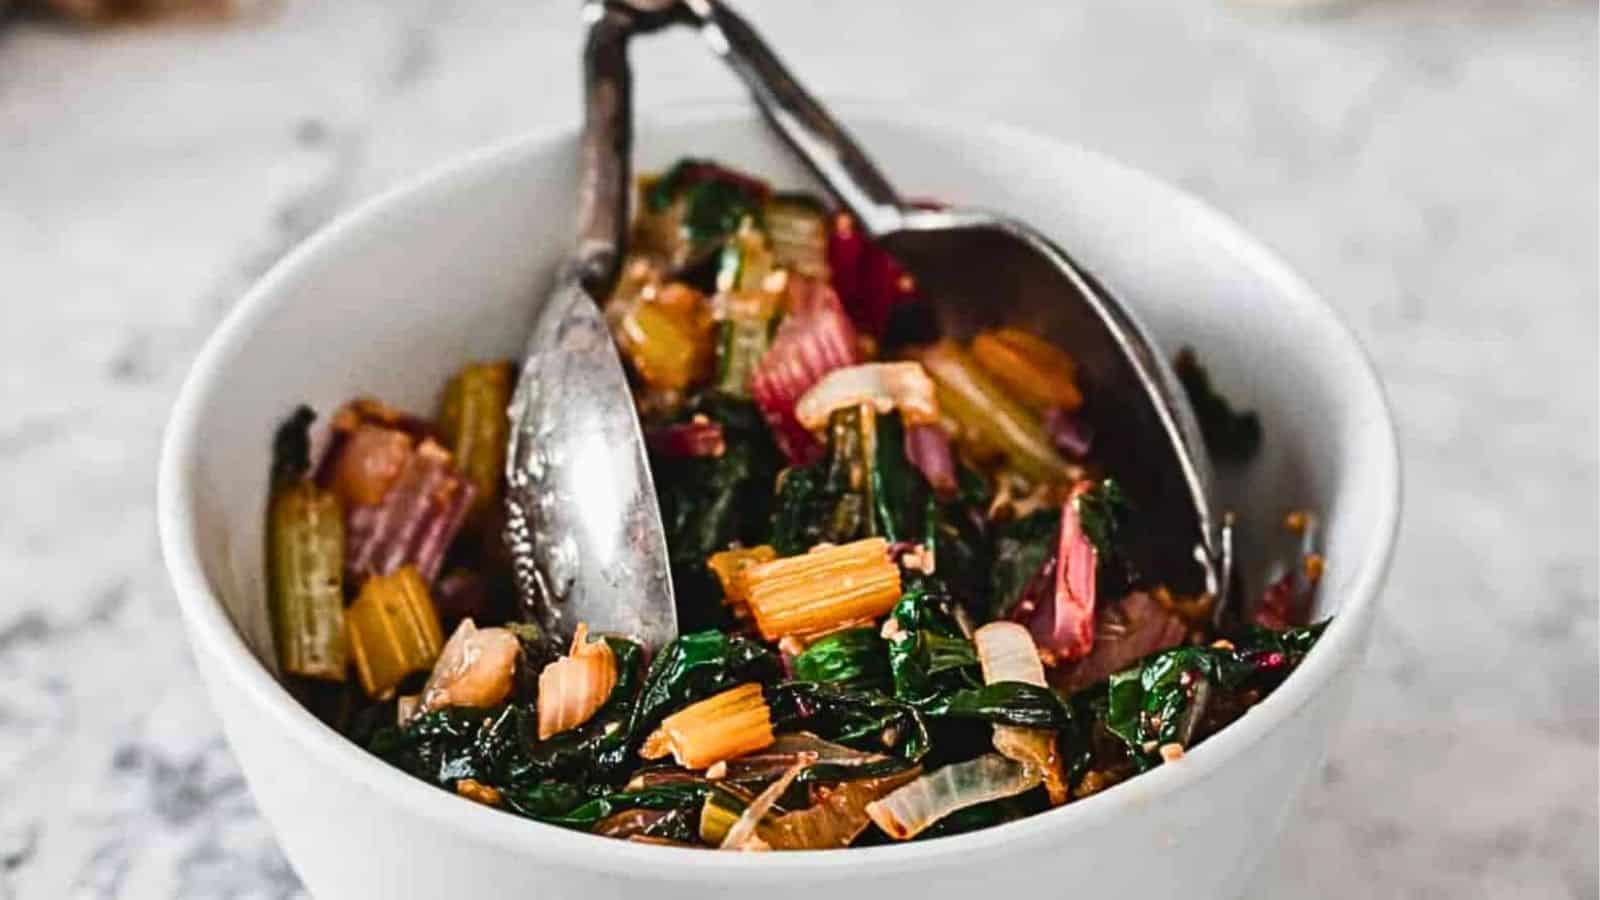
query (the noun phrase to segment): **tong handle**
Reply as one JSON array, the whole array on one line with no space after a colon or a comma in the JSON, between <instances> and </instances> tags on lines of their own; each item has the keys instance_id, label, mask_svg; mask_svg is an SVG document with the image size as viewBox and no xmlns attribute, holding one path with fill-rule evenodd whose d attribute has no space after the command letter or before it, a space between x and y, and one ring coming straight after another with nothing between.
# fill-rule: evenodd
<instances>
[{"instance_id":1,"label":"tong handle","mask_svg":"<svg viewBox=\"0 0 1600 900\"><path fill-rule=\"evenodd\" d=\"M745 84L761 112L843 205L853 212L869 236L879 237L899 228L903 219L902 205L893 187L846 131L811 94L806 91L746 20L717 0L680 0L715 52L723 58Z\"/></svg>"},{"instance_id":2,"label":"tong handle","mask_svg":"<svg viewBox=\"0 0 1600 900\"><path fill-rule=\"evenodd\" d=\"M876 238L898 229L905 218L895 189L844 129L795 78L746 20L717 0L585 0L583 14L588 27L584 53L584 123L580 149L577 264L580 283L599 302L608 295L614 283L625 245L630 185L632 133L632 79L627 57L627 41L634 35L677 23L697 24L703 36L744 83L764 116L842 204L854 213L866 233Z\"/></svg>"},{"instance_id":3,"label":"tong handle","mask_svg":"<svg viewBox=\"0 0 1600 900\"><path fill-rule=\"evenodd\" d=\"M579 164L576 262L580 284L600 303L609 295L624 253L631 180L632 112L632 78L627 56L627 42L635 34L654 30L670 22L675 11L663 0L585 0L582 10L587 33L583 55L584 115Z\"/></svg>"}]
</instances>

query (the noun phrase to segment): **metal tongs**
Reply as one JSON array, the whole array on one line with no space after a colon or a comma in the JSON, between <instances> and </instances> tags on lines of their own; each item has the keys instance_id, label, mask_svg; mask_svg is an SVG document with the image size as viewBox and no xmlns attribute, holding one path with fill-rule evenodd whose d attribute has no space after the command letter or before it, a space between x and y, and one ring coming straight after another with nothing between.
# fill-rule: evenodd
<instances>
[{"instance_id":1,"label":"metal tongs","mask_svg":"<svg viewBox=\"0 0 1600 900\"><path fill-rule=\"evenodd\" d=\"M1219 619L1231 588L1232 544L1229 524L1215 514L1213 475L1194 414L1168 362L1129 311L1061 249L1021 221L975 209L918 209L905 203L843 127L803 88L748 23L718 0L591 0L583 8L590 28L585 52L586 115L582 151L578 252L536 325L513 410L514 424L509 469L512 549L523 594L546 608L546 624L563 635L563 621L586 620L596 630L633 634L655 648L676 634L676 618L664 539L638 422L619 361L595 302L608 296L621 258L627 205L630 99L625 47L629 35L674 23L692 24L744 82L768 123L865 230L914 275L944 334L962 338L993 325L1014 324L1045 335L1071 353L1094 388L1101 454L1111 462L1143 521L1166 526L1149 538L1136 566L1179 590L1211 592Z\"/></svg>"}]
</instances>

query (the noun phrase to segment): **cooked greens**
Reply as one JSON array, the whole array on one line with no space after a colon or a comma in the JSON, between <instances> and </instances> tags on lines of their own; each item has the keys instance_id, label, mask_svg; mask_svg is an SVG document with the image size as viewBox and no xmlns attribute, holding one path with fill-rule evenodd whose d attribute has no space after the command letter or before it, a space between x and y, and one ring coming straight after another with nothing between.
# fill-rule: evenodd
<instances>
[{"instance_id":1,"label":"cooked greens","mask_svg":"<svg viewBox=\"0 0 1600 900\"><path fill-rule=\"evenodd\" d=\"M1161 523L1145 521L1118 488L1127 460L1099 458L1079 408L1094 410L1093 375L1039 336L1007 326L959 340L937 334L911 279L844 214L709 161L688 159L644 183L628 261L605 311L633 379L659 502L683 631L665 646L645 647L628 635L543 632L536 598L516 598L499 530L509 364L470 362L445 386L437 423L358 397L333 415L328 451L313 461L309 408L296 409L275 437L268 518L271 607L284 677L318 714L392 766L471 801L568 829L651 843L731 849L822 849L946 836L1003 823L1085 797L1181 756L1274 690L1311 651L1326 624L1307 624L1321 567L1314 516L1290 516L1300 551L1261 599L1215 625L1214 596L1179 596L1132 567ZM1233 411L1188 352L1178 363L1215 455L1244 459L1261 441L1256 416Z\"/></svg>"}]
</instances>

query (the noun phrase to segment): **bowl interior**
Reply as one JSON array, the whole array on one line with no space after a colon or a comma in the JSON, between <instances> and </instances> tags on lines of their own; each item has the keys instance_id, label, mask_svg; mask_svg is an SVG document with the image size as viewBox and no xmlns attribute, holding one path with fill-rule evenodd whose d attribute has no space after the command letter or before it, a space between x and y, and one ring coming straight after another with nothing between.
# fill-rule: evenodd
<instances>
[{"instance_id":1,"label":"bowl interior","mask_svg":"<svg viewBox=\"0 0 1600 900\"><path fill-rule=\"evenodd\" d=\"M164 538L192 624L216 603L259 661L272 667L263 578L263 518L272 431L298 403L325 414L354 394L372 394L407 409L431 414L444 379L466 360L516 356L557 263L571 244L575 141L568 131L493 148L391 193L339 221L287 258L245 299L204 351L184 389L171 427L161 489ZM1123 296L1168 352L1194 345L1229 398L1260 412L1266 433L1262 455L1241 471L1219 466L1223 499L1239 516L1241 549L1251 590L1258 590L1265 561L1285 548L1278 525L1287 509L1306 507L1322 512L1328 564L1316 614L1370 611L1397 517L1398 474L1391 426L1376 380L1358 348L1325 306L1275 259L1221 217L1174 189L1097 155L1001 127L847 105L845 118L905 194L1006 211L1046 232ZM782 187L813 187L745 106L695 110L640 122L636 138L636 168L662 168L681 155L707 156L766 175ZM204 587L182 574L196 563Z\"/></svg>"}]
</instances>

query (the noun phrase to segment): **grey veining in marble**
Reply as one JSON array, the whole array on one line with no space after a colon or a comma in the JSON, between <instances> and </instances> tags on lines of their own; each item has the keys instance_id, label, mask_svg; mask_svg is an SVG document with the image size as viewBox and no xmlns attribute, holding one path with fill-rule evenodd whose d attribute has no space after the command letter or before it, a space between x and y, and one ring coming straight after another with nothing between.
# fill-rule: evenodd
<instances>
[{"instance_id":1,"label":"grey veining in marble","mask_svg":"<svg viewBox=\"0 0 1600 900\"><path fill-rule=\"evenodd\" d=\"M819 91L978 111L1100 148L1198 192L1275 246L1337 305L1377 358L1401 423L1408 496L1401 545L1373 651L1348 723L1251 895L1261 897L1597 897L1596 12L1593 3L1373 0L1309 18L1278 17L1213 0L1005 4L1007 15L977 17L967 2L746 2ZM283 2L268 21L87 33L29 21L0 28L0 468L6 497L0 523L0 898L295 897L304 893L253 806L190 663L158 556L152 510L155 450L166 411L189 359L244 285L336 211L467 148L576 115L575 15L569 2ZM641 107L687 97L736 96L736 88L686 34L640 49Z\"/></svg>"}]
</instances>

